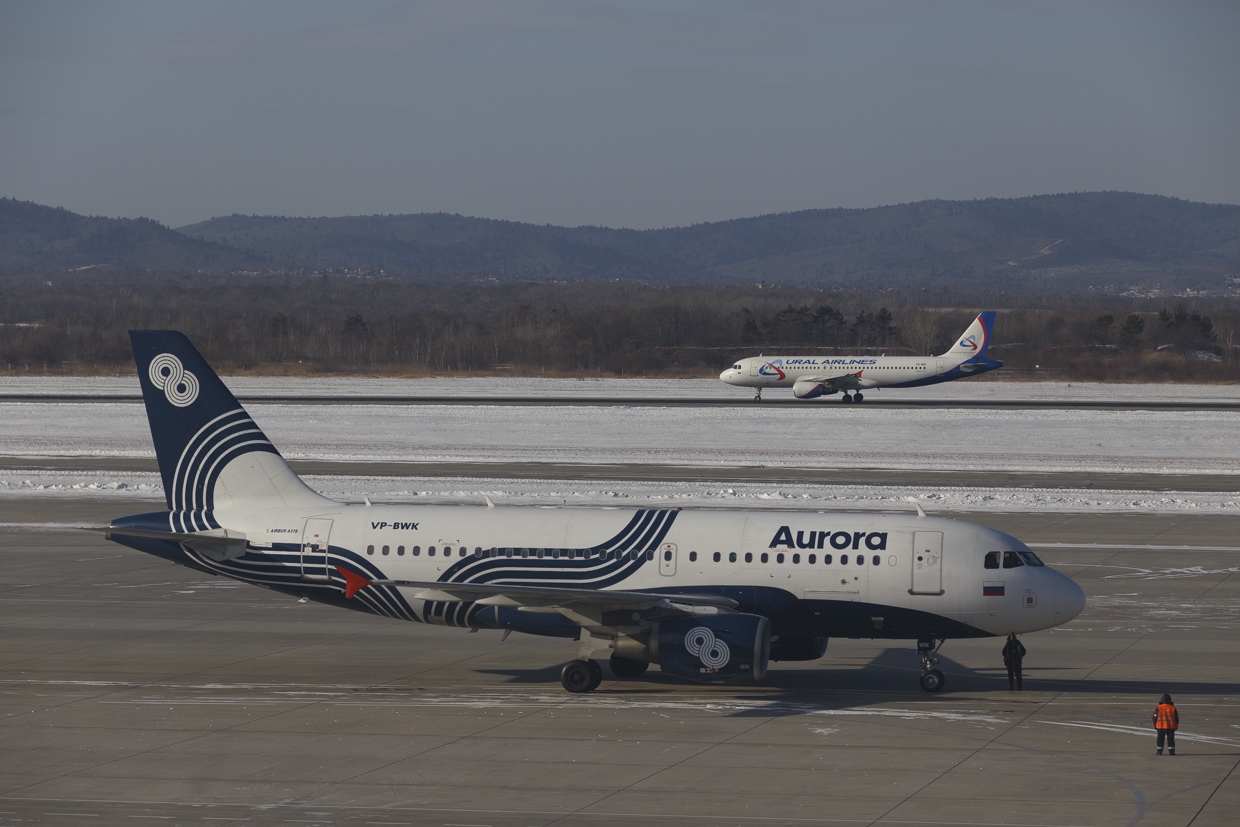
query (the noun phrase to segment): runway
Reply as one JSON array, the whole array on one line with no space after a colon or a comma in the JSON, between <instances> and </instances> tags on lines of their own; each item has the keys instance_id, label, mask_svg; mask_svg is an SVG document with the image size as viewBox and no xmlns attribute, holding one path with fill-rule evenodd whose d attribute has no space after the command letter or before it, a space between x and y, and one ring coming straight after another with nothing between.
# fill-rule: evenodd
<instances>
[{"instance_id":1,"label":"runway","mask_svg":"<svg viewBox=\"0 0 1240 827\"><path fill-rule=\"evenodd\" d=\"M848 404L838 396L807 400L792 397L789 390L769 392L759 403L749 394L727 397L702 398L634 396L518 396L512 395L432 396L334 395L326 396L269 394L236 396L242 404L311 405L446 406L699 408L751 408L757 405L770 407L846 405L850 408L913 409L1146 411L1240 411L1240 400L1094 399L915 398L911 397L882 398L881 391L867 391L863 402ZM55 403L70 404L141 403L140 394L72 394L0 393L0 403Z\"/></svg>"},{"instance_id":2,"label":"runway","mask_svg":"<svg viewBox=\"0 0 1240 827\"><path fill-rule=\"evenodd\" d=\"M289 459L290 466L300 475L333 476L402 477L453 479L547 480L604 482L615 481L664 482L763 483L774 485L943 486L1007 489L1015 488L1203 492L1240 492L1240 474L1172 474L1101 472L1006 472L959 470L836 468L803 468L780 466L694 466L639 463L465 462L372 462L307 460ZM155 458L129 457L22 457L0 456L0 471L158 472Z\"/></svg>"},{"instance_id":3,"label":"runway","mask_svg":"<svg viewBox=\"0 0 1240 827\"><path fill-rule=\"evenodd\" d=\"M834 639L822 662L773 664L768 681L753 687L703 687L665 679L655 670L639 682L606 681L592 696L570 697L558 687L558 667L573 654L565 642L403 624L317 606L162 563L66 525L103 522L139 504L82 499L2 499L0 600L0 824L353 824L537 826L838 824L1233 825L1240 800L1240 518L1230 516L1009 514L961 515L1015 533L1086 588L1091 604L1079 618L1057 630L1027 636L1027 691L1007 694L996 640L950 641L942 651L948 687L937 697L916 691L917 660L911 643ZM1158 694L1173 694L1183 719L1177 758L1155 758L1148 717Z\"/></svg>"}]
</instances>

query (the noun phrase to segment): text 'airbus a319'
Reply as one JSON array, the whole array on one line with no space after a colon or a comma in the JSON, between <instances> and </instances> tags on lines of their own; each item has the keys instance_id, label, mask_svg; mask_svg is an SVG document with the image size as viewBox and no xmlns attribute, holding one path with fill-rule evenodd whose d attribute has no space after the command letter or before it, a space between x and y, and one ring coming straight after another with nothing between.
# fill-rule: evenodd
<instances>
[{"instance_id":1,"label":"text 'airbus a319'","mask_svg":"<svg viewBox=\"0 0 1240 827\"><path fill-rule=\"evenodd\" d=\"M762 356L742 359L721 373L720 380L731 385L755 389L755 401L760 401L762 389L770 387L791 388L796 398L809 399L841 393L843 402L861 402L864 398L862 391L887 387L904 388L929 385L977 375L1002 367L1003 362L986 358L994 326L996 311L983 311L949 350L938 356Z\"/></svg>"},{"instance_id":2,"label":"text 'airbus a319'","mask_svg":"<svg viewBox=\"0 0 1240 827\"><path fill-rule=\"evenodd\" d=\"M504 630L570 639L577 656L562 669L561 682L571 692L591 691L604 679L594 655L610 652L610 672L620 679L640 676L651 663L670 675L694 681L729 684L762 680L770 660L806 661L821 658L831 636L916 640L923 660L922 688L936 692L944 683L933 653L945 639L1000 636L1056 627L1078 615L1086 600L1075 581L1045 565L1018 539L981 525L919 515L658 509L520 507L346 504L325 498L305 485L187 339L175 331L134 331L131 337L168 509L116 519L103 530L116 542L192 568L320 602L402 620L466 629Z\"/></svg>"}]
</instances>

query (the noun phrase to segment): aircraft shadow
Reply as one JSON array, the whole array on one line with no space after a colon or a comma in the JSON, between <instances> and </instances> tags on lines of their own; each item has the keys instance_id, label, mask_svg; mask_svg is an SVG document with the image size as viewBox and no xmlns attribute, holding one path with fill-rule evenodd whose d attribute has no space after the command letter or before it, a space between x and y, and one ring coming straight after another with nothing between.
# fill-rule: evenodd
<instances>
[{"instance_id":1,"label":"aircraft shadow","mask_svg":"<svg viewBox=\"0 0 1240 827\"><path fill-rule=\"evenodd\" d=\"M921 671L920 660L912 649L892 647L865 662L833 660L830 656L818 661L776 664L760 684L715 686L693 683L653 670L630 682L617 682L603 659L604 684L596 693L630 695L667 695L690 689L704 689L745 702L762 701L757 707L735 711L734 716L771 715L771 706L783 706L787 714L860 705L899 698L955 698L972 693L1007 692L1006 668L1000 662L993 667L970 668L940 653L937 667L946 677L944 690L933 697L920 690L917 679ZM1152 703L1164 692L1176 695L1233 695L1236 689L1233 683L1165 679L1119 680L1039 677L1039 673L1054 672L1054 667L1035 666L1024 669L1024 692L1060 692L1098 694L1149 695ZM563 662L532 669L500 669L478 670L482 674L506 677L509 684L558 686Z\"/></svg>"}]
</instances>

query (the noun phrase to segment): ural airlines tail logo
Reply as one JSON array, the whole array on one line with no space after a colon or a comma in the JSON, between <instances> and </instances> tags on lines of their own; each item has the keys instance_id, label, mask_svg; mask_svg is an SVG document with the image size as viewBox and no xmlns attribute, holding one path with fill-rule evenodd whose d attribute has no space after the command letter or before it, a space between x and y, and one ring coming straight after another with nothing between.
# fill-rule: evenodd
<instances>
[{"instance_id":1,"label":"ural airlines tail logo","mask_svg":"<svg viewBox=\"0 0 1240 827\"><path fill-rule=\"evenodd\" d=\"M698 657L705 667L716 670L725 666L730 660L730 649L724 641L718 640L712 630L706 627L696 627L688 632L684 640L685 646L690 655Z\"/></svg>"},{"instance_id":2,"label":"ural airlines tail logo","mask_svg":"<svg viewBox=\"0 0 1240 827\"><path fill-rule=\"evenodd\" d=\"M962 347L967 347L975 352L978 350L978 346L975 334L970 334L960 341L959 346Z\"/></svg>"},{"instance_id":3,"label":"ural airlines tail logo","mask_svg":"<svg viewBox=\"0 0 1240 827\"><path fill-rule=\"evenodd\" d=\"M157 356L151 361L148 373L150 380L155 387L163 392L170 403L178 407L187 407L196 400L199 392L199 383L197 377L191 372L185 370L180 360L172 354L164 353Z\"/></svg>"},{"instance_id":4,"label":"ural airlines tail logo","mask_svg":"<svg viewBox=\"0 0 1240 827\"><path fill-rule=\"evenodd\" d=\"M759 375L769 377L773 376L780 380L787 378L785 372L772 363L766 363L759 368Z\"/></svg>"}]
</instances>

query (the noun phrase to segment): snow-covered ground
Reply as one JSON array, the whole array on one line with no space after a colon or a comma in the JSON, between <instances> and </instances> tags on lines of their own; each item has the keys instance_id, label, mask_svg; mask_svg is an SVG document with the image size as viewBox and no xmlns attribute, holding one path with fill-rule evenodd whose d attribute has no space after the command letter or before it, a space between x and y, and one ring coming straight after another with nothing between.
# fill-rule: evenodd
<instances>
[{"instance_id":1,"label":"snow-covered ground","mask_svg":"<svg viewBox=\"0 0 1240 827\"><path fill-rule=\"evenodd\" d=\"M715 379L617 379L609 378L551 379L501 376L468 378L396 379L364 377L303 378L237 376L223 379L237 395L313 397L355 396L550 397L597 397L693 399L747 399L753 391L728 386ZM866 393L885 399L933 399L1099 401L1240 401L1240 385L1184 385L1033 382L1007 382L987 378L956 381L922 388L888 389ZM107 395L140 393L136 375L104 377L26 377L0 376L0 394L28 394ZM767 390L768 395L788 397L790 390ZM811 406L834 403L835 399L804 403Z\"/></svg>"},{"instance_id":2,"label":"snow-covered ground","mask_svg":"<svg viewBox=\"0 0 1240 827\"><path fill-rule=\"evenodd\" d=\"M815 510L913 511L915 499L932 513L948 514L961 511L1020 512L1037 511L1064 512L1240 514L1240 494L1218 493L962 487L729 484L674 482L583 482L566 480L504 480L473 478L310 476L304 477L310 486L335 500L360 503L365 498L384 503L483 503L488 495L499 505L656 506ZM0 497L38 496L95 497L163 502L159 475L151 473L0 471Z\"/></svg>"},{"instance_id":3,"label":"snow-covered ground","mask_svg":"<svg viewBox=\"0 0 1240 827\"><path fill-rule=\"evenodd\" d=\"M721 466L753 465L822 468L870 468L1063 472L1067 471L1240 474L1240 411L1170 411L887 409L848 407L742 408L426 406L254 404L248 408L276 445L287 457L325 460L616 463ZM153 456L144 410L138 403L0 403L0 456Z\"/></svg>"},{"instance_id":4,"label":"snow-covered ground","mask_svg":"<svg viewBox=\"0 0 1240 827\"><path fill-rule=\"evenodd\" d=\"M488 404L437 406L251 404L250 411L286 457L361 462L535 462L701 466L752 466L1062 472L1083 471L1143 474L1240 473L1240 411L1189 411L885 409L838 405L720 408L579 406L531 407ZM728 506L821 509L908 509L910 496L939 511L1156 511L1186 513L1240 513L1240 494L999 488L741 484L466 479L372 476L311 477L313 487L345 501L477 502L488 494L501 503ZM0 403L0 457L149 457L153 455L145 413L140 403ZM416 380L239 378L227 380L239 393L306 395L391 395L718 396L737 392L712 381L463 379ZM1230 386L1043 385L1023 383L959 382L905 393L939 397L1102 399L1129 398L1236 399L1240 391ZM0 496L90 495L162 500L158 475L141 473L0 471ZM137 393L134 379L0 379L0 393Z\"/></svg>"}]
</instances>

